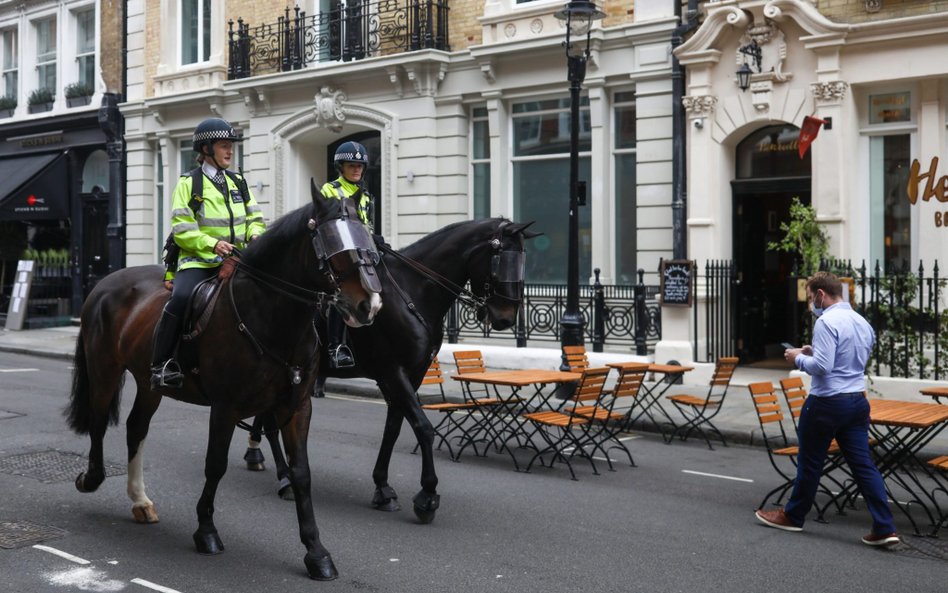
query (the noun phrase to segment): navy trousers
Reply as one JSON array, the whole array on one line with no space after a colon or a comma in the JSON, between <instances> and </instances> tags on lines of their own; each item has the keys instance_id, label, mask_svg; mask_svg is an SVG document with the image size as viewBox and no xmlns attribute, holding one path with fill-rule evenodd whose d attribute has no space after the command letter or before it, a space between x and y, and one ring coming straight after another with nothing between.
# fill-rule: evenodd
<instances>
[{"instance_id":1,"label":"navy trousers","mask_svg":"<svg viewBox=\"0 0 948 593\"><path fill-rule=\"evenodd\" d=\"M811 395L806 399L798 424L799 454L797 458L797 475L790 498L784 509L788 517L799 526L803 525L806 515L814 503L822 470L830 443L835 438L872 517L872 532L880 536L896 532L893 515L889 506L883 479L871 457L868 444L869 404L863 393L820 397Z\"/></svg>"}]
</instances>

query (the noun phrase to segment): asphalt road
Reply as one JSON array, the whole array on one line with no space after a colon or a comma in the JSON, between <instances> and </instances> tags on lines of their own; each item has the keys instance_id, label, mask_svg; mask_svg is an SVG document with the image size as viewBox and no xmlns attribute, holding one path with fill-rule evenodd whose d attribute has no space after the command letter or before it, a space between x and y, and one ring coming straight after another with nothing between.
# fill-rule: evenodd
<instances>
[{"instance_id":1,"label":"asphalt road","mask_svg":"<svg viewBox=\"0 0 948 593\"><path fill-rule=\"evenodd\" d=\"M123 475L110 476L96 493L80 494L71 483L77 472L44 480L10 472L43 474L44 467L10 470L17 462L45 452L46 464L87 454L88 440L68 431L60 414L68 396L70 367L63 361L0 353L0 543L13 526L60 530L40 544L0 549L0 586L10 592L85 591L259 592L264 591L453 592L689 592L910 591L917 593L944 591L948 576L945 540L911 537L896 551L871 550L858 541L870 524L866 510L831 516L828 525L810 521L802 533L786 533L763 527L752 517L758 501L777 482L763 449L735 446L710 451L698 442L666 444L652 435L640 435L628 442L638 465L595 477L587 466L578 466L579 482L571 481L565 466L517 474L506 456L466 457L454 464L443 451L436 455L442 501L433 525L418 525L409 504L419 487L420 457L409 454L414 441L406 425L392 460L392 481L406 510L387 514L370 509L372 469L385 413L380 401L334 396L315 401L310 446L317 519L323 541L332 553L341 578L322 584L306 578L293 504L278 499L274 474L244 470L245 433L239 432L232 446L230 466L218 493L215 518L227 551L213 558L197 555L190 538L196 526L195 507L202 486L207 410L166 400L155 416L146 446L145 484L162 520L154 526L133 523ZM118 425L106 435L105 458L124 473L124 427ZM126 387L122 416L130 409L133 387Z\"/></svg>"}]
</instances>

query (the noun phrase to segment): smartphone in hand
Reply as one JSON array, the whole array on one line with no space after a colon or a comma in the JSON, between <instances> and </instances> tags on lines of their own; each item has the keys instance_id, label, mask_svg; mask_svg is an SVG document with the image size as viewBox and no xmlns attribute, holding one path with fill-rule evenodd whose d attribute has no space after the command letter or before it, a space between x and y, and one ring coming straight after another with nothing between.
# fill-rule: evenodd
<instances>
[{"instance_id":1,"label":"smartphone in hand","mask_svg":"<svg viewBox=\"0 0 948 593\"><path fill-rule=\"evenodd\" d=\"M795 349L796 347L791 344L786 342L781 342L783 343L779 344L787 350L791 349Z\"/></svg>"}]
</instances>

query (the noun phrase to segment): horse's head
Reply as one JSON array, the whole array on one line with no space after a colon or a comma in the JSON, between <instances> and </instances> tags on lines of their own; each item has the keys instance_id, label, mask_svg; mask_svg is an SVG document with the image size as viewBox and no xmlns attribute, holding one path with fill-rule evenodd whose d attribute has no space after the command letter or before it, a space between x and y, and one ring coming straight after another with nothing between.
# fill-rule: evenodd
<instances>
[{"instance_id":1,"label":"horse's head","mask_svg":"<svg viewBox=\"0 0 948 593\"><path fill-rule=\"evenodd\" d=\"M524 241L541 235L526 229L534 222L516 223L503 219L491 220L492 225L490 234L485 243L475 249L469 262L470 283L472 292L483 300L483 305L478 308L477 315L479 322L489 318L493 330L504 330L514 325L523 294L524 274Z\"/></svg>"},{"instance_id":2,"label":"horse's head","mask_svg":"<svg viewBox=\"0 0 948 593\"><path fill-rule=\"evenodd\" d=\"M347 325L357 327L371 324L383 304L380 296L381 286L375 267L379 260L379 256L371 236L359 219L356 208L351 200L327 199L321 195L311 179L311 190L316 218L310 223L313 234L313 245L319 258L321 269L335 290L334 306L341 313Z\"/></svg>"}]
</instances>

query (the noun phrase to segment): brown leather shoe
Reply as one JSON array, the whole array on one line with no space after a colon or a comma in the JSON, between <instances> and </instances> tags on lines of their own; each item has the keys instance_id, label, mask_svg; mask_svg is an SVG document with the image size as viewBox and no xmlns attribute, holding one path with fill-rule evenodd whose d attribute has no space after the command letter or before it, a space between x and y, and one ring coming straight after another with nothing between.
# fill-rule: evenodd
<instances>
[{"instance_id":1,"label":"brown leather shoe","mask_svg":"<svg viewBox=\"0 0 948 593\"><path fill-rule=\"evenodd\" d=\"M889 547L897 545L901 542L900 537L895 533L886 534L882 535L871 533L862 538L863 543L870 546L881 547Z\"/></svg>"},{"instance_id":2,"label":"brown leather shoe","mask_svg":"<svg viewBox=\"0 0 948 593\"><path fill-rule=\"evenodd\" d=\"M767 526L787 531L797 532L802 531L802 527L795 525L782 509L769 511L757 510L755 513L756 518Z\"/></svg>"}]
</instances>

